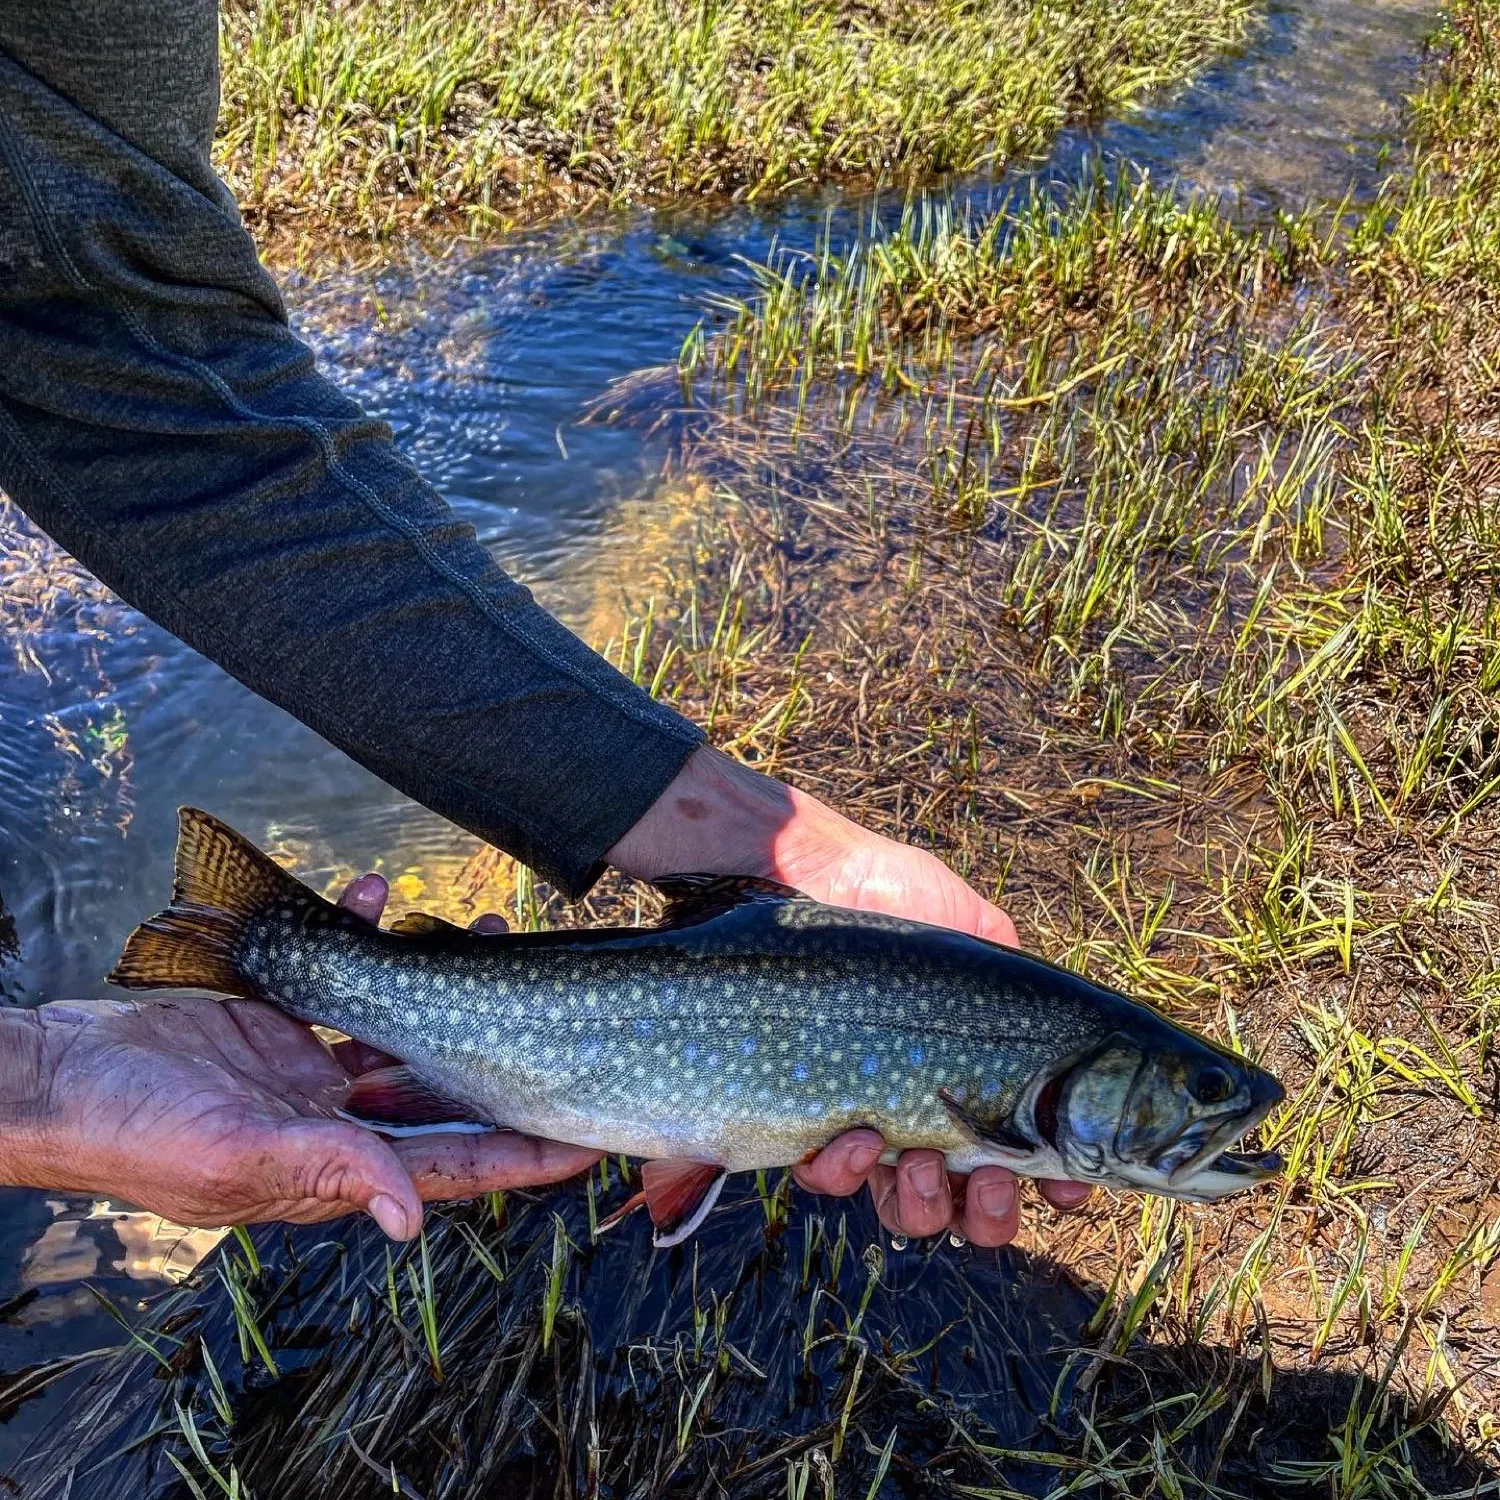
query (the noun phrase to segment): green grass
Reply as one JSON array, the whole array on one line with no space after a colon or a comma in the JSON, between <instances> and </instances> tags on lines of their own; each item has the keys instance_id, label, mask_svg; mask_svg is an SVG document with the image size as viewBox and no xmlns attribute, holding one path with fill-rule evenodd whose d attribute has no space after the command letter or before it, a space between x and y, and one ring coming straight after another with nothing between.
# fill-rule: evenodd
<instances>
[{"instance_id":1,"label":"green grass","mask_svg":"<svg viewBox=\"0 0 1500 1500\"><path fill-rule=\"evenodd\" d=\"M1212 1347L1280 1369L1346 1370L1357 1383L1308 1452L1267 1462L1261 1478L1345 1496L1429 1494L1412 1454L1424 1424L1496 1462L1500 1392L1493 1374L1495 1221L1493 869L1500 860L1500 511L1500 194L1495 5L1463 4L1413 114L1414 162L1351 227L1344 205L1246 230L1212 204L1135 181L1086 180L1069 201L1029 198L982 222L919 199L899 226L835 254L775 259L718 335L688 340L679 371L699 415L678 462L717 488L720 527L664 586L642 682L672 653L667 687L737 749L896 833L925 841L1008 904L1028 941L1261 1055L1291 1087L1262 1136L1289 1159L1283 1182L1230 1212L1118 1204L1112 1236L1056 1227L1038 1243L1113 1288L1102 1347L1137 1362L1163 1346ZM1099 1430L1073 1452L1076 1474L1120 1492L1203 1490L1193 1434L1222 1408L1174 1399L1130 1418L1096 1393ZM1373 1430L1398 1389L1415 1416L1377 1442Z\"/></svg>"},{"instance_id":2,"label":"green grass","mask_svg":"<svg viewBox=\"0 0 1500 1500\"><path fill-rule=\"evenodd\" d=\"M695 194L733 194L748 200L841 176L906 182L948 171L971 171L1043 150L1065 122L1122 107L1148 89L1183 78L1242 37L1253 14L1251 0L1073 0L1062 6L1035 0L860 0L631 0L575 5L533 0L481 0L457 9L439 0L346 0L328 7L291 0L239 0L225 7L219 160L255 228L272 236L382 235L428 221L486 228L562 207Z\"/></svg>"},{"instance_id":3,"label":"green grass","mask_svg":"<svg viewBox=\"0 0 1500 1500\"><path fill-rule=\"evenodd\" d=\"M1500 108L1500 0L1465 0L1415 107L1413 164L1352 224L1338 206L1256 229L1149 184L1087 178L1067 201L1022 200L983 223L917 201L901 226L846 253L777 261L719 334L689 340L682 369L643 378L693 401L674 492L697 495L703 511L613 654L630 676L692 710L722 742L888 830L930 845L1015 913L1028 944L1122 986L1268 1062L1289 1091L1260 1134L1289 1164L1276 1186L1211 1208L1118 1197L1066 1219L1032 1208L1011 1283L988 1259L946 1245L889 1249L860 1202L831 1222L769 1177L681 1253L653 1255L639 1223L593 1242L594 1189L435 1219L425 1245L386 1260L371 1231L260 1238L261 1275L230 1259L230 1298L210 1270L154 1313L148 1336L86 1390L38 1494L119 1492L103 1456L163 1446L205 1492L458 1495L551 1483L562 1494L1309 1496L1364 1500L1493 1494L1500 1479L1495 1092L1497 870L1500 866ZM633 894L605 890L584 917L633 912ZM527 925L557 914L526 888Z\"/></svg>"}]
</instances>

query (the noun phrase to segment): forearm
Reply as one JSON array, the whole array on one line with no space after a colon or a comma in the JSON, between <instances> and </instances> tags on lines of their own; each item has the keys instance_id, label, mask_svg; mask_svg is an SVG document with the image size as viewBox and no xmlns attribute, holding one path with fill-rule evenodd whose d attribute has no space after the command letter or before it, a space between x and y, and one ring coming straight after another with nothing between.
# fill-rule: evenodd
<instances>
[{"instance_id":1,"label":"forearm","mask_svg":"<svg viewBox=\"0 0 1500 1500\"><path fill-rule=\"evenodd\" d=\"M310 353L290 333L251 245L224 202L117 138L0 50L0 219L22 222L30 240L0 262L0 483L35 520L122 596L408 795L519 857L574 895L587 887L605 853L662 793L702 736L621 676L535 605L395 449L389 433L317 374Z\"/></svg>"}]
</instances>

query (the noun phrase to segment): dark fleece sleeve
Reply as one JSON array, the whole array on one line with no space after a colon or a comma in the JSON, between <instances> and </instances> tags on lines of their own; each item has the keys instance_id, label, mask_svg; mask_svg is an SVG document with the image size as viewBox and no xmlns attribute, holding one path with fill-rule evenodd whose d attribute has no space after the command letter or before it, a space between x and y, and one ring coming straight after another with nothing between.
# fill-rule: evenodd
<instances>
[{"instance_id":1,"label":"dark fleece sleeve","mask_svg":"<svg viewBox=\"0 0 1500 1500\"><path fill-rule=\"evenodd\" d=\"M412 798L519 857L575 897L595 879L603 854L648 809L701 739L698 730L631 684L533 603L394 447L390 433L317 373L311 353L289 331L282 303L208 158L218 99L215 0L5 0L0 6L0 484L34 520L124 598Z\"/></svg>"}]
</instances>

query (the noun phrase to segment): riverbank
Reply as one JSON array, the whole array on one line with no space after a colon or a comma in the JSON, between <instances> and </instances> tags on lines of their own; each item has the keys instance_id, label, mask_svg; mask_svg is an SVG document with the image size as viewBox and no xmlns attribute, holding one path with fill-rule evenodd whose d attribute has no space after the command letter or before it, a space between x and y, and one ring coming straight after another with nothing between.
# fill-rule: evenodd
<instances>
[{"instance_id":1,"label":"riverbank","mask_svg":"<svg viewBox=\"0 0 1500 1500\"><path fill-rule=\"evenodd\" d=\"M694 580L675 623L644 658L726 742L878 826L927 843L1009 907L1027 945L1085 968L1254 1053L1288 1083L1290 1097L1261 1133L1289 1162L1279 1189L1210 1211L1122 1201L1074 1221L1034 1221L1028 1247L1108 1286L1086 1433L1068 1449L1067 1471L1123 1494L1152 1472L1163 1492L1425 1494L1455 1487L1434 1454L1452 1443L1493 1467L1500 1419L1500 1198L1495 1103L1495 869L1500 863L1500 607L1500 127L1500 6L1485 0L1456 8L1438 66L1412 107L1413 167L1351 226L1325 211L1253 231L1143 181L1094 179L1066 203L1034 196L995 221L965 221L932 206L841 256L780 259L720 337L687 346L683 370L698 411L681 463L717 484L727 523L681 573ZM1338 1409L1305 1409L1307 1376L1346 1377ZM1147 1393L1172 1368L1192 1395L1152 1406ZM1210 1355L1220 1374L1199 1390L1188 1377Z\"/></svg>"},{"instance_id":2,"label":"riverbank","mask_svg":"<svg viewBox=\"0 0 1500 1500\"><path fill-rule=\"evenodd\" d=\"M1042 152L1065 124L1118 111L1149 90L1187 77L1243 38L1255 12L1251 0L1138 0L1126 7L1093 0L1061 8L1036 0L946 0L914 10L905 0L829 0L791 7L768 0L649 0L634 5L483 2L456 12L440 0L354 0L314 10L283 0L244 0L224 10L218 162L256 234L282 258L323 257L331 241L363 242L430 227L488 232L563 211L692 196L756 199L838 178L906 184L946 172L973 173Z\"/></svg>"}]
</instances>

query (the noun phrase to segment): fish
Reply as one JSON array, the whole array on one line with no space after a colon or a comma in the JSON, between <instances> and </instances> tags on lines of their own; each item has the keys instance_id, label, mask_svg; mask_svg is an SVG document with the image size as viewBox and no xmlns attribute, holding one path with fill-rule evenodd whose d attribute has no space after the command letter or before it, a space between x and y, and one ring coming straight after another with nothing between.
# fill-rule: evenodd
<instances>
[{"instance_id":1,"label":"fish","mask_svg":"<svg viewBox=\"0 0 1500 1500\"><path fill-rule=\"evenodd\" d=\"M915 1146L938 1149L956 1174L994 1163L1018 1172L1208 1203L1273 1177L1280 1160L1231 1149L1285 1097L1266 1069L1115 990L1016 949L902 917L830 906L768 879L685 874L657 881L667 905L659 925L480 935L418 912L382 930L323 898L210 813L181 808L172 904L131 934L109 979L126 989L191 989L264 1002L401 1059L352 1080L343 1111L373 1127L499 1127L643 1159L640 1191L607 1223L644 1204L662 1248L681 1242L700 1227L730 1173L798 1164L847 1128L873 1126L894 1155Z\"/></svg>"}]
</instances>

